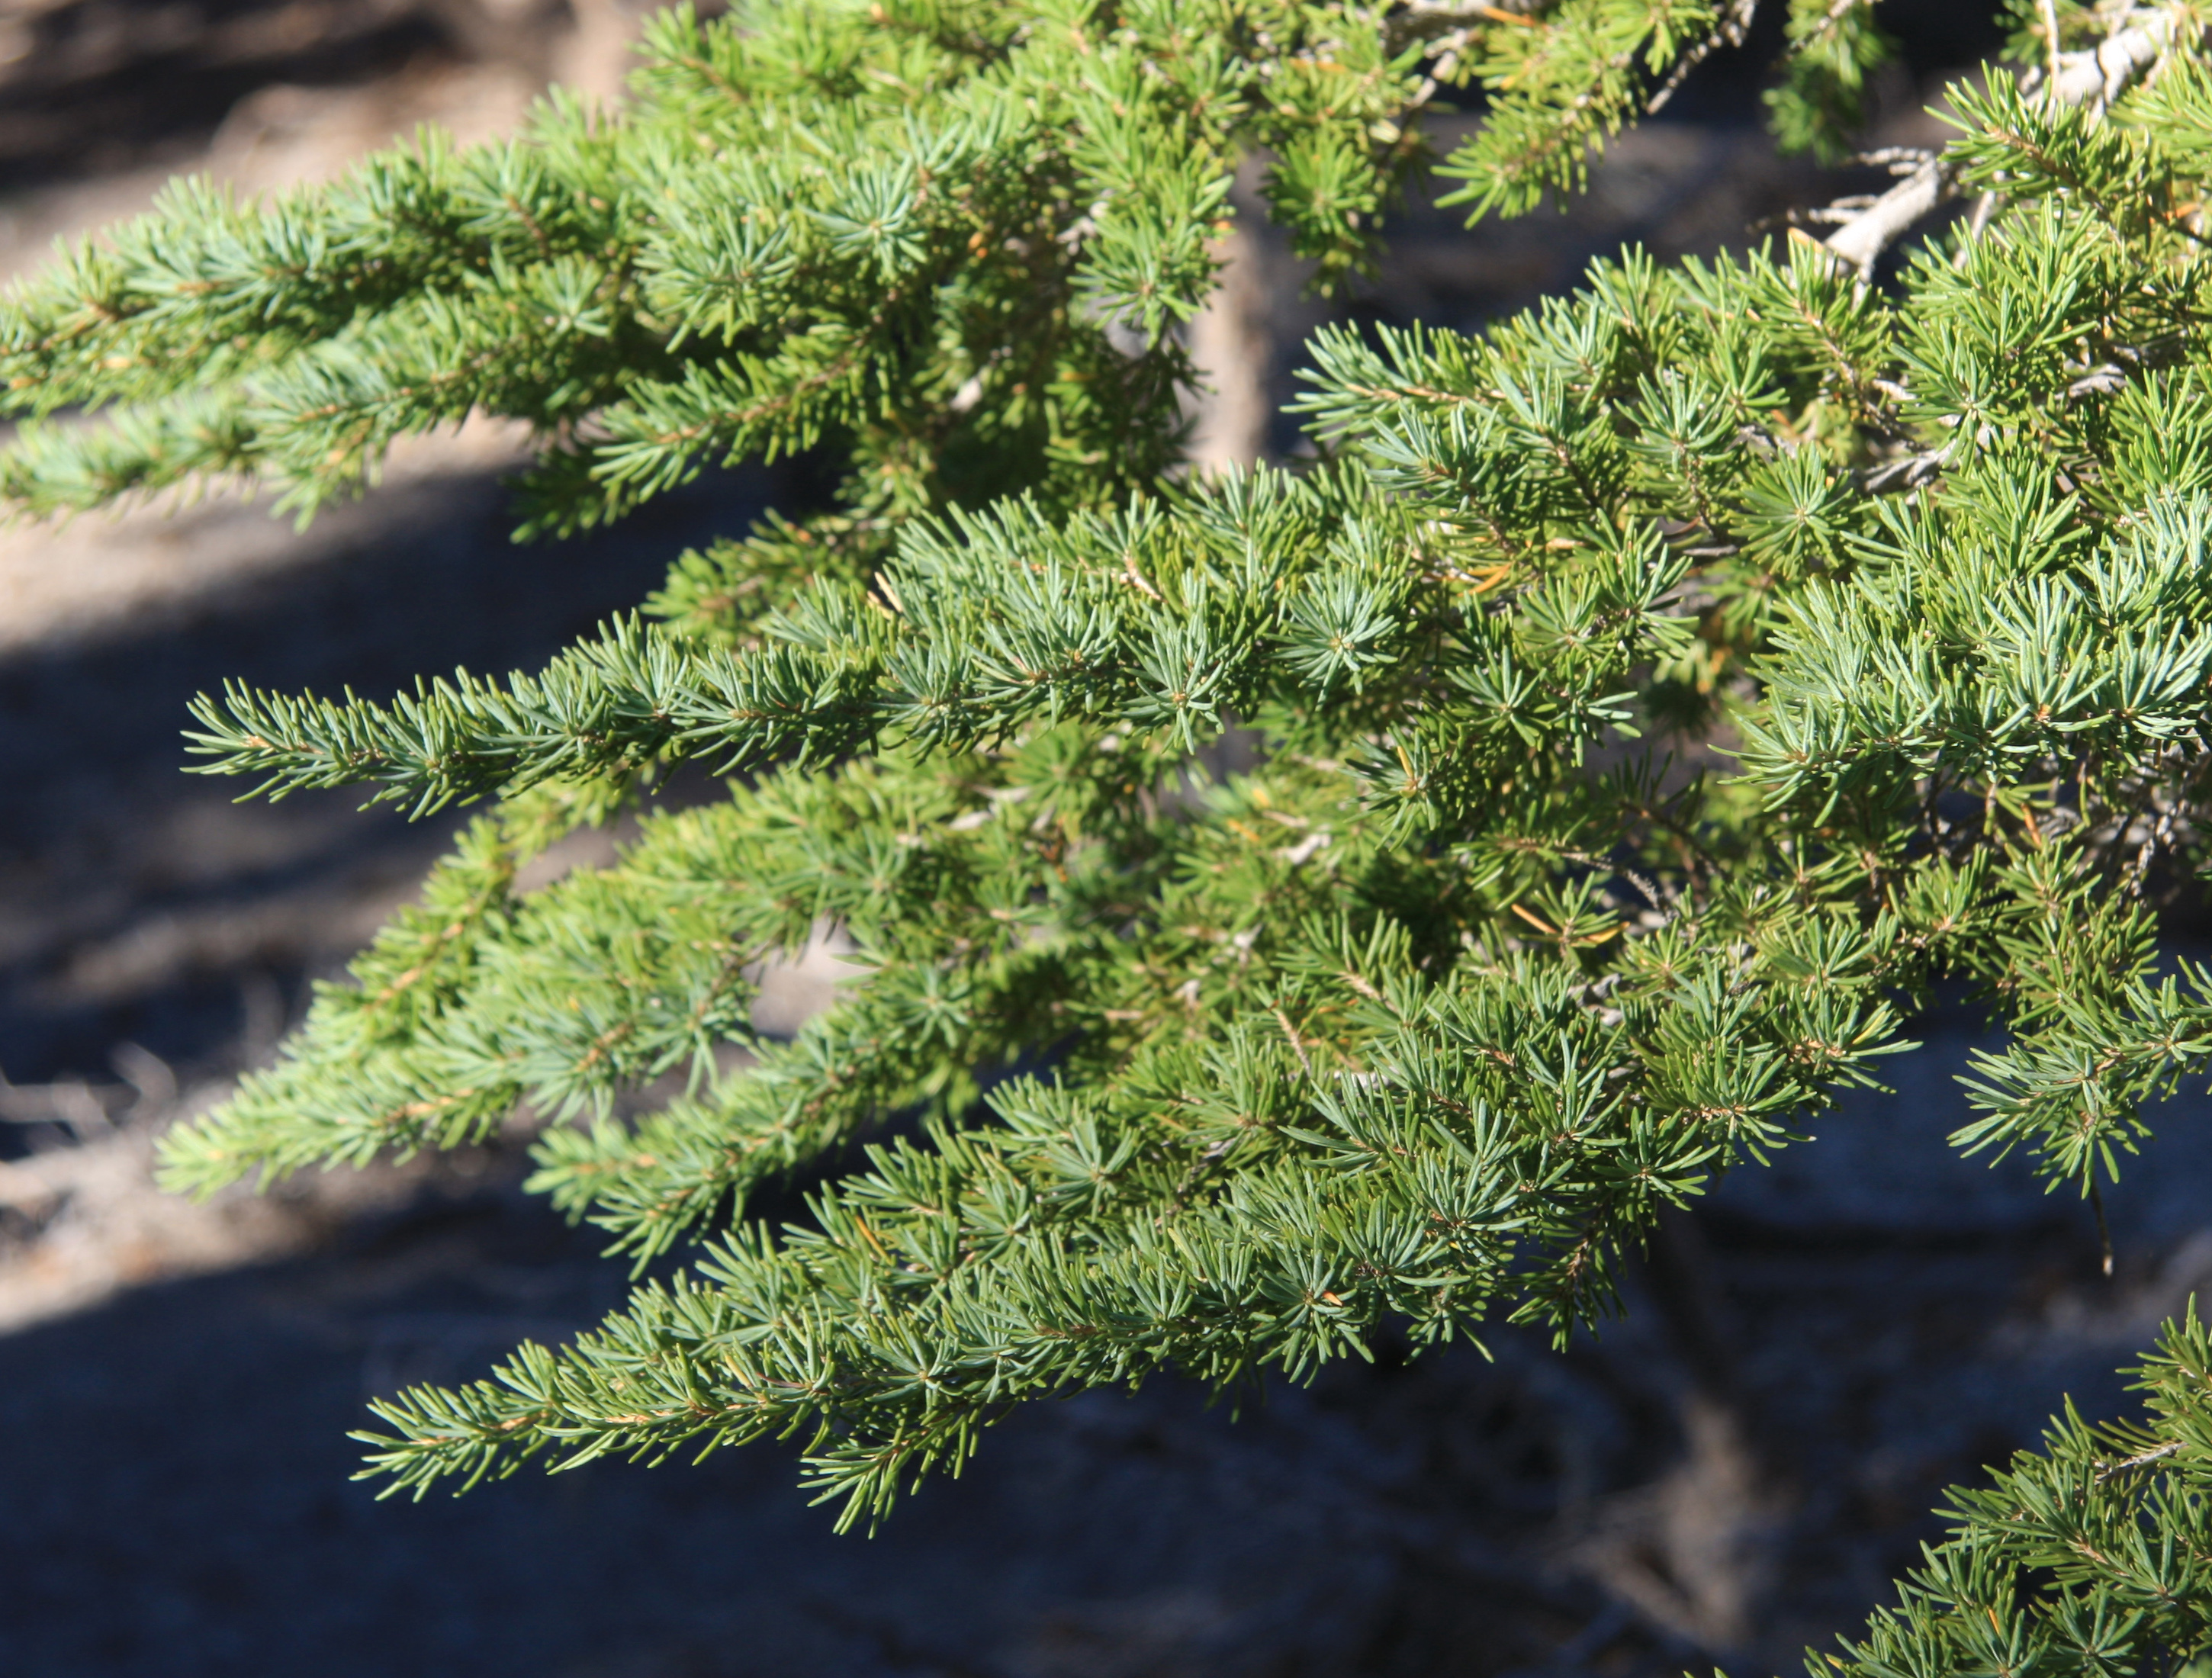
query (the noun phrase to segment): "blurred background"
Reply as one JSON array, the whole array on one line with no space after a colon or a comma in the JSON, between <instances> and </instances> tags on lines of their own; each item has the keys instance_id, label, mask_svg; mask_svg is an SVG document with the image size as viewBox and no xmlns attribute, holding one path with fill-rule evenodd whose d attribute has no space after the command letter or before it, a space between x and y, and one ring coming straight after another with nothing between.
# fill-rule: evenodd
<instances>
[{"instance_id":1,"label":"blurred background","mask_svg":"<svg viewBox=\"0 0 2212 1678\"><path fill-rule=\"evenodd\" d=\"M0 1670L20 1674L358 1675L464 1669L477 1678L742 1678L804 1669L848 1678L1611 1678L1797 1669L1804 1646L1854 1628L1931 1537L1941 1488L2031 1443L2065 1393L2094 1416L2124 1407L2116 1369L2212 1274L2212 1146L2199 1101L2176 1104L2108 1206L2118 1262L2108 1280L2087 1209L1947 1149L1972 1018L1937 1013L1890 1096L1857 1099L1766 1171L1743 1171L1664 1229L1631 1278L1628 1319L1562 1352L1515 1334L1408 1361L1399 1347L1229 1412L1173 1383L1030 1407L1000 1429L963 1480L930 1486L873 1538L835 1536L774 1447L651 1471L611 1462L410 1505L349 1484L363 1401L413 1381L468 1379L522 1337L561 1338L622 1300L623 1272L520 1191L519 1143L185 1206L150 1189L151 1138L267 1055L304 1000L412 890L453 825L357 812L343 793L234 806L234 787L181 775L185 702L222 680L388 694L418 672L530 666L654 586L671 556L800 489L766 471L720 474L592 540L513 546L500 483L520 440L487 424L401 450L378 492L300 532L235 497L0 533ZM549 78L615 99L635 19L619 0L0 0L0 277L35 265L53 240L143 209L171 173L204 170L252 192L318 178L425 120L477 138L511 129ZM1214 389L1195 414L1198 453L1211 463L1296 452L1281 420L1305 336L1325 319L1424 320L1468 330L1572 283L1589 258L1639 241L1662 257L1715 250L1779 215L1881 182L1778 158L1758 124L1757 75L1778 27L1771 3L1750 47L1711 59L1665 115L1622 140L1568 210L1472 231L1417 202L1397 220L1385 273L1352 300L1322 305L1255 217L1231 240L1222 297L1193 334ZM1881 8L1910 61L1881 92L1884 143L1939 140L1925 104L1996 44L1987 5L1929 0ZM763 1009L789 1024L828 995L836 964L817 957L775 976ZM539 865L543 873L605 857L609 839L586 836Z\"/></svg>"}]
</instances>

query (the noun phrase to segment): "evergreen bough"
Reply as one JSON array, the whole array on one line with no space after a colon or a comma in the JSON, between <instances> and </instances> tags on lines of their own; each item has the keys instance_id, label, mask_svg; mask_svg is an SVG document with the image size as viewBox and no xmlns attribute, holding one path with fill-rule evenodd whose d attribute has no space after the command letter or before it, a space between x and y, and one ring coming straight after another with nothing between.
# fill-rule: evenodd
<instances>
[{"instance_id":1,"label":"evergreen bough","mask_svg":"<svg viewBox=\"0 0 2212 1678\"><path fill-rule=\"evenodd\" d=\"M833 507L679 558L662 593L533 674L434 678L386 703L232 690L197 707L202 768L287 790L356 784L414 812L496 799L270 1068L165 1144L179 1189L479 1139L522 1104L544 1118L533 1185L643 1265L690 1243L693 1261L563 1349L525 1346L489 1380L380 1402L370 1468L394 1489L786 1435L806 1441L811 1486L866 1521L1020 1399L1182 1371L1219 1386L1355 1353L1385 1318L1421 1344L1531 1321L1565 1335L1611 1306L1618 1265L1661 1210L1773 1149L1905 1043L1899 1023L1940 984L1970 984L2009 1035L1976 1063L1965 1149L2030 1154L2051 1183L2092 1195L2145 1132L2141 1113L2212 1055L2212 975L2159 959L2154 911L2212 861L2212 350L2205 330L2212 67L2197 8L2014 0L2014 64L1949 94L1959 137L1940 154L1885 154L1898 185L1745 253L1664 267L1633 250L1486 333L1323 331L1300 401L1311 458L1205 480L1180 468L1191 323L1212 285L1240 159L1265 158L1257 196L1324 289L1367 272L1437 100L1479 84L1485 120L1437 169L1478 216L1578 186L1594 150L1751 25L1750 0L1366 6L1276 0L761 0L711 24L678 9L653 23L624 114L551 100L520 139L460 152L428 133L330 185L246 204L191 182L0 304L0 392L24 423L0 459L0 493L39 514L227 476L266 483L301 514L371 480L391 440L489 412L536 428L522 533L589 528L720 462L816 449L846 468ZM1986 1490L1957 1493L1956 1535L1823 1675L2168 1673L2212 1639L2212 1344L2192 1313L2146 1365L2150 1420L2100 1431L2069 1418ZM1773 117L1785 143L1844 156L1888 41L1855 0L1792 0ZM720 802L647 815L619 861L523 892L518 870L562 833L611 818L693 759L731 778ZM830 921L866 975L787 1042L751 1027L755 975ZM690 1094L634 1123L609 1116L617 1092L688 1067ZM746 1220L749 1195L812 1181L803 1227ZM1208 773L1232 727L1261 743L1249 773Z\"/></svg>"}]
</instances>

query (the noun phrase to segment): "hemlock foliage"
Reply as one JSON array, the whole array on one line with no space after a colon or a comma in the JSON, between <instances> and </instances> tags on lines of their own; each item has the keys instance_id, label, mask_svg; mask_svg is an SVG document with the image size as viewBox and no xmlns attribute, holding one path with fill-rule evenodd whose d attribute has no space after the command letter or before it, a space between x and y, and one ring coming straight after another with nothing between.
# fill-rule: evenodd
<instances>
[{"instance_id":1,"label":"hemlock foliage","mask_svg":"<svg viewBox=\"0 0 2212 1678\"><path fill-rule=\"evenodd\" d=\"M404 912L229 1104L167 1140L169 1180L201 1192L252 1173L457 1145L527 1107L545 1119L533 1184L642 1264L680 1247L628 1308L558 1350L527 1346L491 1379L380 1404L373 1471L415 1491L558 1463L795 1435L812 1486L871 1521L1022 1398L1182 1371L1294 1378L1393 1318L1418 1341L1548 1324L1563 1336L1609 1307L1618 1264L1661 1208L1780 1146L1904 1041L1899 1022L1940 982L1969 981L2011 1033L1978 1061L1969 1150L2027 1152L2057 1185L2090 1194L2144 1133L2141 1112L2212 1055L2212 975L2160 965L2153 911L2212 860L2212 357L2202 204L2212 174L2212 60L2194 7L2019 3L2014 70L1953 89L1956 138L1827 240L1663 266L1633 251L1481 336L1325 331L1299 404L1313 454L1296 467L1186 477L1178 462L1193 372L1182 333L1212 288L1239 161L1325 288L1370 269L1382 215L1431 161L1479 216L1580 185L1592 149L1740 38L1753 8L1691 0L1559 0L1458 9L1286 0L764 0L702 25L680 9L651 28L632 106L612 117L556 98L507 143L456 152L434 134L325 188L250 204L186 183L0 305L0 391L24 421L0 474L20 510L51 514L244 475L303 514L368 481L394 438L494 413L529 421L543 441L523 490L525 532L613 520L716 461L818 449L845 463L832 509L684 556L640 612L532 674L430 679L383 704L234 690L200 703L200 755L267 792L356 784L416 812L496 797ZM1819 1669L1890 1674L2136 1671L2191 1657L2211 1638L2212 1353L2192 1317L2149 1365L2153 1420L2138 1432L2069 1420L1978 1493L1900 1606ZM1864 4L1795 0L1771 97L1787 142L1839 155L1889 46ZM789 1042L753 1030L757 965L841 927L866 970ZM516 885L556 838L645 800L641 832L612 866ZM804 1227L746 1220L755 1187L823 1171ZM1478 84L1485 117L1462 148L1431 160L1422 119ZM652 812L652 788L697 760L732 778L704 807ZM611 1116L616 1095L687 1068L690 1093L635 1122ZM1258 768L1212 774L1225 731L1260 742ZM1955 193L1976 201L1947 227L1924 213Z\"/></svg>"}]
</instances>

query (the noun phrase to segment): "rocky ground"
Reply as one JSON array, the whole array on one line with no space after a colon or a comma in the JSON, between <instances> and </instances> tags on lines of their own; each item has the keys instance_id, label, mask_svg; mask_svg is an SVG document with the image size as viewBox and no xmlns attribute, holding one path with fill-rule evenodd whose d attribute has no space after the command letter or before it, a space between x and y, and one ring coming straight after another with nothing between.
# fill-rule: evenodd
<instances>
[{"instance_id":1,"label":"rocky ground","mask_svg":"<svg viewBox=\"0 0 2212 1678\"><path fill-rule=\"evenodd\" d=\"M963 1480L928 1487L874 1538L835 1536L774 1448L653 1470L610 1462L422 1504L380 1504L349 1480L362 1400L416 1380L467 1378L523 1336L558 1339L621 1299L623 1273L519 1191L515 1144L190 1207L152 1192L151 1139L267 1053L302 999L410 891L447 830L356 812L342 795L247 806L178 770L184 701L222 679L388 692L420 671L528 666L652 586L674 550L738 524L778 491L766 475L727 475L589 543L513 547L496 481L518 439L488 426L404 452L378 494L300 534L234 499L0 537L0 1670L80 1675L363 1675L462 1669L486 1678L745 1678L773 1673L1244 1678L1638 1678L1692 1669L1792 1669L1802 1645L1851 1626L1940 1526L1927 1513L1942 1487L2029 1442L2063 1392L2103 1414L2125 1401L2115 1370L2212 1271L2212 1149L2200 1102L2178 1106L2110 1206L2119 1262L2106 1280L2085 1209L1947 1151L1972 1020L1938 1015L1892 1097L1860 1098L1766 1171L1742 1174L1661 1233L1621 1323L1560 1353L1525 1337L1334 1371L1310 1391L1269 1388L1234 1414L1173 1383L1031 1408L1005 1426ZM0 271L31 262L50 238L138 208L171 169L207 167L252 189L314 176L420 119L495 132L549 72L607 86L621 13L507 1L0 1ZM1465 326L1570 281L1588 256L1637 239L1662 255L1711 247L1827 186L1770 155L1724 76L1620 146L1574 213L1472 234L1418 205L1358 313ZM1291 389L1297 343L1320 318L1282 252L1258 236L1242 248L1230 302L1203 328L1224 391L1206 423L1218 459L1296 445L1267 416ZM795 1019L834 980L826 951L777 982L772 1005ZM1893 137L1926 125L1897 88ZM570 847L556 866L605 855L602 837Z\"/></svg>"}]
</instances>

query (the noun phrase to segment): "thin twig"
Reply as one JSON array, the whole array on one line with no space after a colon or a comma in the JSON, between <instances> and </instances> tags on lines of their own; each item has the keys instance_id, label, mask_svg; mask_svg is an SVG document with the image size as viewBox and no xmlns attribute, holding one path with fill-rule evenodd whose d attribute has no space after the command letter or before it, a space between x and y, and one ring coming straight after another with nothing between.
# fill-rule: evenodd
<instances>
[{"instance_id":1,"label":"thin twig","mask_svg":"<svg viewBox=\"0 0 2212 1678\"><path fill-rule=\"evenodd\" d=\"M1890 146L1856 154L1845 161L1852 166L1887 168L1895 176L1908 175L1933 160L1939 154L1930 148L1911 146Z\"/></svg>"},{"instance_id":2,"label":"thin twig","mask_svg":"<svg viewBox=\"0 0 2212 1678\"><path fill-rule=\"evenodd\" d=\"M1286 1039L1295 1053L1304 1072L1310 1079L1313 1075L1313 1067L1303 1041L1283 1008L1279 1005L1271 1005L1270 1011L1279 1023Z\"/></svg>"},{"instance_id":3,"label":"thin twig","mask_svg":"<svg viewBox=\"0 0 2212 1678\"><path fill-rule=\"evenodd\" d=\"M1953 173L1944 160L1936 157L1881 195L1824 241L1830 250L1863 276L1869 276L1883 252L1911 228L1951 197L1956 190Z\"/></svg>"},{"instance_id":4,"label":"thin twig","mask_svg":"<svg viewBox=\"0 0 2212 1678\"><path fill-rule=\"evenodd\" d=\"M1663 85L1648 100L1644 110L1646 117L1656 115L1666 106L1694 70L1721 46L1739 47L1744 43L1756 13L1758 0L1735 0L1713 31L1679 60Z\"/></svg>"},{"instance_id":5,"label":"thin twig","mask_svg":"<svg viewBox=\"0 0 2212 1678\"><path fill-rule=\"evenodd\" d=\"M2174 1456L2183 1448L2180 1441L2169 1441L2124 1460L2100 1465L2096 1471L2096 1482L2100 1486L2116 1475Z\"/></svg>"}]
</instances>

